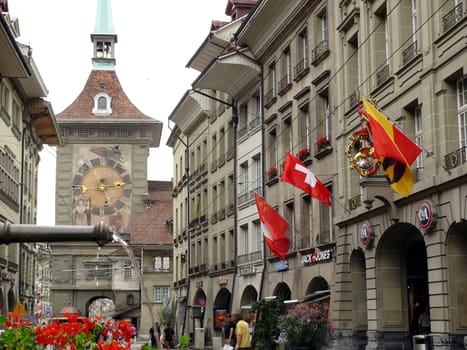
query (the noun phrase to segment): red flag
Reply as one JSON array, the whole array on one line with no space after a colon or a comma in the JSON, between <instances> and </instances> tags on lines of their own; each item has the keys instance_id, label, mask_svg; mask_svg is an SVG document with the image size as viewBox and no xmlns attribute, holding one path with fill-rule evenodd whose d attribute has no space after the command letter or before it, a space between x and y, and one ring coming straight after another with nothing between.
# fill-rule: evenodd
<instances>
[{"instance_id":1,"label":"red flag","mask_svg":"<svg viewBox=\"0 0 467 350\"><path fill-rule=\"evenodd\" d=\"M267 245L273 254L275 254L280 260L284 260L289 249L290 240L285 234L289 225L286 220L259 195L255 191L255 198L260 220L263 234Z\"/></svg>"},{"instance_id":2,"label":"red flag","mask_svg":"<svg viewBox=\"0 0 467 350\"><path fill-rule=\"evenodd\" d=\"M288 152L286 155L286 159L281 177L281 181L288 182L309 194L312 197L317 199L330 206L331 206L330 197L331 193L317 177L297 158Z\"/></svg>"},{"instance_id":3,"label":"red flag","mask_svg":"<svg viewBox=\"0 0 467 350\"><path fill-rule=\"evenodd\" d=\"M362 97L363 109L359 104L358 112L366 116L373 142L375 156L381 160L385 174L395 192L408 196L412 189L414 181L410 167L421 152L421 148L380 112L374 104Z\"/></svg>"}]
</instances>

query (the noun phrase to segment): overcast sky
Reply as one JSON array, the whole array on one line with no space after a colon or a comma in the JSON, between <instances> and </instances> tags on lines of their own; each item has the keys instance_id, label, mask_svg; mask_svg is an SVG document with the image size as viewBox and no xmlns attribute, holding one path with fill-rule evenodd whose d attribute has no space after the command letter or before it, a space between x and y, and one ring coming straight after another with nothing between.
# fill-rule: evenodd
<instances>
[{"instance_id":1,"label":"overcast sky","mask_svg":"<svg viewBox=\"0 0 467 350\"><path fill-rule=\"evenodd\" d=\"M167 118L199 73L184 67L209 33L211 20L228 20L225 11L227 0L133 0L129 1L111 0L114 27L119 39L115 49L117 75L127 96L142 112L164 124L160 147L152 151L149 159L148 174L150 180L170 180L172 176L172 154L166 143L170 131L167 126ZM91 70L92 45L90 35L94 29L97 0L72 1L68 0L9 0L10 16L19 18L21 35L18 41L33 47L33 58L49 91L48 99L52 104L55 114L59 113L72 103L82 90ZM42 152L39 170L38 225L55 225L55 149L46 146Z\"/></svg>"}]
</instances>

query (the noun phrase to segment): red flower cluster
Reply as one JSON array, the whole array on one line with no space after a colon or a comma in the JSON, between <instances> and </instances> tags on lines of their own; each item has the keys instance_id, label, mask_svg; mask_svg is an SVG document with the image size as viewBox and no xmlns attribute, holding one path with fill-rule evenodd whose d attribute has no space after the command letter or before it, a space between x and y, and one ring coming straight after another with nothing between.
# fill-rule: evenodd
<instances>
[{"instance_id":1,"label":"red flower cluster","mask_svg":"<svg viewBox=\"0 0 467 350\"><path fill-rule=\"evenodd\" d=\"M5 323L8 328L0 337L0 345L5 342L14 347L16 345L11 343L18 338L17 335L21 335L21 340L22 344L37 345L50 345L57 349L69 349L74 350L87 349L90 344L92 349L103 350L109 350L130 349L133 330L130 323L125 320L108 320L105 324L99 323L100 319L92 321L87 318L83 318L76 315L65 314L66 321L56 319L43 326L31 327L31 321L26 321L19 315L10 313Z\"/></svg>"},{"instance_id":2,"label":"red flower cluster","mask_svg":"<svg viewBox=\"0 0 467 350\"><path fill-rule=\"evenodd\" d=\"M317 144L318 148L323 146L329 144L329 140L326 136L322 136L324 137L319 138L317 142Z\"/></svg>"},{"instance_id":3,"label":"red flower cluster","mask_svg":"<svg viewBox=\"0 0 467 350\"><path fill-rule=\"evenodd\" d=\"M308 156L310 153L309 149L304 149L300 150L298 154L298 158L302 160L304 158L308 157Z\"/></svg>"},{"instance_id":4,"label":"red flower cluster","mask_svg":"<svg viewBox=\"0 0 467 350\"><path fill-rule=\"evenodd\" d=\"M278 170L277 169L276 167L274 167L270 168L267 172L268 177L269 176L273 176L277 175Z\"/></svg>"}]
</instances>

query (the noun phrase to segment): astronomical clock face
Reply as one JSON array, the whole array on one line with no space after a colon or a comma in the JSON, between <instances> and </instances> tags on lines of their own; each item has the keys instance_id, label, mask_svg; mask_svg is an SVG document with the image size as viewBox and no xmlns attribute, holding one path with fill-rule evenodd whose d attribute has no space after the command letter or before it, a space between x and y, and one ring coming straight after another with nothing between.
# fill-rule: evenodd
<instances>
[{"instance_id":1,"label":"astronomical clock face","mask_svg":"<svg viewBox=\"0 0 467 350\"><path fill-rule=\"evenodd\" d=\"M132 183L129 170L125 165L131 165L129 157L129 146L125 157L124 150L117 146L108 146L100 145L92 147L81 147L75 152L77 156L73 180L73 204L72 223L76 225L93 225L101 221L113 226L117 232L127 232L131 209Z\"/></svg>"}]
</instances>

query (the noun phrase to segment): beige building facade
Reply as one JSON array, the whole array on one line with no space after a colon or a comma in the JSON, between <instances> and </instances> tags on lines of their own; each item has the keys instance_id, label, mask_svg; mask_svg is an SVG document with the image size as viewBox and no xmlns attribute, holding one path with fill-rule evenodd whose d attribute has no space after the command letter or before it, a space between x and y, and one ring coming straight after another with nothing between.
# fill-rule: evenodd
<instances>
[{"instance_id":1,"label":"beige building facade","mask_svg":"<svg viewBox=\"0 0 467 350\"><path fill-rule=\"evenodd\" d=\"M49 94L32 56L32 48L17 41L20 34L19 20L8 12L8 2L3 2L0 6L0 122L0 223L5 224L35 224L37 217L37 187L38 165L40 161L39 153L44 144L51 145L59 145L60 139L52 106L45 98ZM48 276L48 264L42 253L47 250L47 245L36 243L32 234L29 242L20 243L13 237L2 237L2 244L0 248L0 313L4 315L11 311L21 302L29 316L41 317L40 311L43 305L48 305L47 279L40 281L37 277Z\"/></svg>"},{"instance_id":2,"label":"beige building facade","mask_svg":"<svg viewBox=\"0 0 467 350\"><path fill-rule=\"evenodd\" d=\"M200 76L193 84L193 89L213 89L224 92L238 104L234 161L235 193L236 281L232 293L234 308L247 307L257 290L257 298L279 295L298 302L325 300L330 303L333 330L327 346L334 349L364 348L371 349L388 348L403 349L412 347L414 335L419 334L418 317L420 308L428 307L431 319L428 341L437 349L462 349L466 334L464 314L466 241L462 234L466 229L466 132L465 1L457 0L421 2L416 0L340 1L304 1L284 2L263 0L257 2L230 39L232 45L205 56ZM346 153L352 135L361 128L363 122L357 110L360 96L372 98L387 117L422 148L423 152L412 165L414 186L408 198L395 193L386 181L382 169L372 176L361 176L353 169ZM290 249L285 261L278 261L266 248L264 264L245 260L246 243L255 240L257 218L249 207L249 192L257 184L251 159L260 159L263 197L289 222ZM331 208L278 179L287 151L296 155L332 192ZM245 122L255 121L248 100L258 94L261 128L261 148ZM244 276L254 271L261 271L260 278Z\"/></svg>"}]
</instances>

